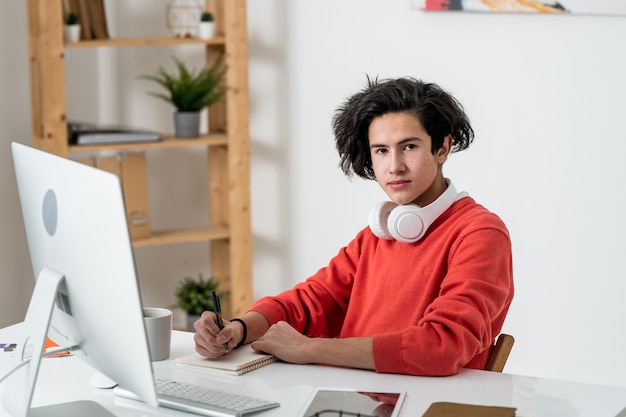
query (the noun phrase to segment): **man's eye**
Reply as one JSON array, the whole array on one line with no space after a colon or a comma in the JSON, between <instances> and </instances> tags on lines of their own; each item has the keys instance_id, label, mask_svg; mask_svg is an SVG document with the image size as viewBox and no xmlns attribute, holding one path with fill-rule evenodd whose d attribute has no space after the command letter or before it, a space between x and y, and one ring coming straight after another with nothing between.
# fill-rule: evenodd
<instances>
[{"instance_id":1,"label":"man's eye","mask_svg":"<svg viewBox=\"0 0 626 417\"><path fill-rule=\"evenodd\" d=\"M405 146L405 150L411 150L416 148L418 147L414 144L408 144Z\"/></svg>"}]
</instances>

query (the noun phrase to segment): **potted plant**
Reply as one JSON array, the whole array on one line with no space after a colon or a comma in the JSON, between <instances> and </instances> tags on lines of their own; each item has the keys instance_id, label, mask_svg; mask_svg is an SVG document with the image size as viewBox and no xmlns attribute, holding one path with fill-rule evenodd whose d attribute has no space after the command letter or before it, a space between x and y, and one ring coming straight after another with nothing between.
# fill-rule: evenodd
<instances>
[{"instance_id":1,"label":"potted plant","mask_svg":"<svg viewBox=\"0 0 626 417\"><path fill-rule=\"evenodd\" d=\"M176 137L183 138L199 137L200 111L221 100L226 92L225 77L226 67L223 61L223 55L220 55L213 64L200 70L190 69L181 61L174 57L178 73L169 73L161 67L155 75L145 75L140 78L154 81L167 90L167 94L163 93L150 92L149 94L162 99L172 104L177 109L174 115L175 133Z\"/></svg>"},{"instance_id":2,"label":"potted plant","mask_svg":"<svg viewBox=\"0 0 626 417\"><path fill-rule=\"evenodd\" d=\"M71 11L67 16L64 27L64 37L66 42L78 42L80 39L80 29L79 18L77 14Z\"/></svg>"},{"instance_id":3,"label":"potted plant","mask_svg":"<svg viewBox=\"0 0 626 417\"><path fill-rule=\"evenodd\" d=\"M204 39L210 39L214 37L215 27L214 19L212 13L208 12L209 11L205 11L201 14L198 31L199 38Z\"/></svg>"},{"instance_id":4,"label":"potted plant","mask_svg":"<svg viewBox=\"0 0 626 417\"><path fill-rule=\"evenodd\" d=\"M221 299L227 299L228 294L218 291L219 282L213 278L205 279L201 273L198 278L186 277L180 281L175 291L176 304L171 308L177 308L183 311L187 314L187 330L194 331L193 324L200 316L204 311L209 310L213 311L214 309L211 292L216 291Z\"/></svg>"}]
</instances>

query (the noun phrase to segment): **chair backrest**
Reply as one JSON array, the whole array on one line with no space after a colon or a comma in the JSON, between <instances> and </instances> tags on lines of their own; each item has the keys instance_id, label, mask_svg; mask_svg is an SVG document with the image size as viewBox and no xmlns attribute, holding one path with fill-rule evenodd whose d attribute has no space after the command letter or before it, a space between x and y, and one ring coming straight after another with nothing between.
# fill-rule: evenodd
<instances>
[{"instance_id":1,"label":"chair backrest","mask_svg":"<svg viewBox=\"0 0 626 417\"><path fill-rule=\"evenodd\" d=\"M490 355L484 370L498 372L502 372L510 353L514 343L514 337L510 335L503 333L499 335Z\"/></svg>"}]
</instances>

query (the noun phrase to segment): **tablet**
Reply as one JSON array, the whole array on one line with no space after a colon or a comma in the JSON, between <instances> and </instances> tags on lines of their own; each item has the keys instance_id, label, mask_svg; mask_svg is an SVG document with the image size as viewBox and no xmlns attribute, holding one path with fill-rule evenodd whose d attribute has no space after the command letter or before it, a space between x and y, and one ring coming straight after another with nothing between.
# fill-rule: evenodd
<instances>
[{"instance_id":1,"label":"tablet","mask_svg":"<svg viewBox=\"0 0 626 417\"><path fill-rule=\"evenodd\" d=\"M338 416L383 417L397 417L407 392L383 392L361 391L355 389L337 388L317 388L304 408L305 412L300 416L305 417L334 417Z\"/></svg>"}]
</instances>

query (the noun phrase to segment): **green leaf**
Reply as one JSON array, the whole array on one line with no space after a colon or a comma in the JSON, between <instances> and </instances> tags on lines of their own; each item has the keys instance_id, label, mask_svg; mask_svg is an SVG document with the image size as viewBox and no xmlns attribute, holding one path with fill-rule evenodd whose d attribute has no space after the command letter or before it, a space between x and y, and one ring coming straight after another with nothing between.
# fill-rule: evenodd
<instances>
[{"instance_id":1,"label":"green leaf","mask_svg":"<svg viewBox=\"0 0 626 417\"><path fill-rule=\"evenodd\" d=\"M221 299L227 299L229 294L218 290L219 282L213 278L205 279L201 273L197 279L186 277L181 280L175 291L176 305L172 308L179 308L189 314L196 315L200 315L204 311L214 309L212 298L211 291L216 291Z\"/></svg>"},{"instance_id":2,"label":"green leaf","mask_svg":"<svg viewBox=\"0 0 626 417\"><path fill-rule=\"evenodd\" d=\"M149 92L148 94L170 103L180 112L190 112L199 111L222 100L228 88L225 84L226 67L223 60L223 55L220 55L212 66L200 68L200 70L190 69L180 60L173 56L177 72L171 73L160 67L155 74L143 75L139 78L157 83L166 90L167 94L160 92Z\"/></svg>"}]
</instances>

